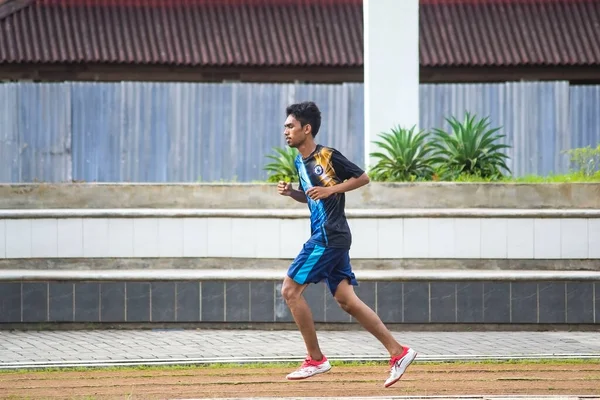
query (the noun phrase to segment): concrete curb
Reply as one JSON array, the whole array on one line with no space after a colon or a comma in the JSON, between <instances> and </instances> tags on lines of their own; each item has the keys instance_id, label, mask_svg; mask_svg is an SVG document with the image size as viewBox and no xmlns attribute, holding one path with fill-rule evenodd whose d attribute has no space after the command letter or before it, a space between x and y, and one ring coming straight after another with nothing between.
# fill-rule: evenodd
<instances>
[{"instance_id":1,"label":"concrete curb","mask_svg":"<svg viewBox=\"0 0 600 400\"><path fill-rule=\"evenodd\" d=\"M88 258L82 257L22 258L0 258L0 270L83 270L87 271L120 270L202 270L206 269L233 270L269 270L280 271L286 269L293 260L293 256L272 258L241 258L197 256L175 257L162 256L158 257L96 257ZM358 272L366 270L414 270L418 271L437 270L472 270L483 271L490 270L523 271L600 271L598 259L507 259L471 258L352 258L353 271Z\"/></svg>"},{"instance_id":2,"label":"concrete curb","mask_svg":"<svg viewBox=\"0 0 600 400\"><path fill-rule=\"evenodd\" d=\"M0 281L200 281L220 280L239 281L247 281L282 280L285 275L285 270L247 270L213 269L193 270L171 269L150 270L146 269L115 270L29 270L13 269L15 270L0 270ZM363 270L355 272L357 279L364 281L538 281L542 280L553 281L600 281L600 271L512 271L490 270L430 270L426 271L416 270Z\"/></svg>"},{"instance_id":3,"label":"concrete curb","mask_svg":"<svg viewBox=\"0 0 600 400\"><path fill-rule=\"evenodd\" d=\"M0 363L0 370L51 368L102 367L151 366L182 365L201 365L229 363L243 364L268 363L302 362L303 357L296 357L282 356L278 357L270 356L263 357L214 357L192 358L161 358L153 359L149 358L131 359L79 360L70 360L34 362ZM526 360L545 360L600 359L600 354L536 354L532 355L434 355L430 356L418 355L414 362L464 362ZM389 356L367 355L354 355L346 357L332 356L327 358L331 361L354 362L369 362L378 361L385 362L389 361Z\"/></svg>"},{"instance_id":4,"label":"concrete curb","mask_svg":"<svg viewBox=\"0 0 600 400\"><path fill-rule=\"evenodd\" d=\"M156 209L140 208L138 209L22 209L0 210L0 219L30 219L53 218L266 218L289 219L302 219L310 217L308 210L290 209ZM459 209L399 209L346 209L346 216L353 219L364 218L600 218L600 209L501 209L481 208Z\"/></svg>"}]
</instances>

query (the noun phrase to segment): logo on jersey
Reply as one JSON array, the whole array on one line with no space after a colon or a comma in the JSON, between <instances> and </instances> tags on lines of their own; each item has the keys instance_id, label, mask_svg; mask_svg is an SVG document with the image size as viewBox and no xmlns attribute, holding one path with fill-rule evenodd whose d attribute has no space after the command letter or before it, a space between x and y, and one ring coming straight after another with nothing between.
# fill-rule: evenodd
<instances>
[{"instance_id":1,"label":"logo on jersey","mask_svg":"<svg viewBox=\"0 0 600 400\"><path fill-rule=\"evenodd\" d=\"M319 175L323 174L324 171L322 166L320 165L316 165L314 169L315 174Z\"/></svg>"}]
</instances>

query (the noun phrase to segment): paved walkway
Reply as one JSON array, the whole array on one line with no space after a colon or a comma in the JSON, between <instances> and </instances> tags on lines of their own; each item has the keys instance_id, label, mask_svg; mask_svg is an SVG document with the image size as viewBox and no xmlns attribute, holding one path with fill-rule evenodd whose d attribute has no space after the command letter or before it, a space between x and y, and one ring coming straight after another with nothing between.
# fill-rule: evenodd
<instances>
[{"instance_id":1,"label":"paved walkway","mask_svg":"<svg viewBox=\"0 0 600 400\"><path fill-rule=\"evenodd\" d=\"M121 330L20 332L0 331L0 368L13 368L18 366L49 365L98 365L200 363L239 361L300 360L306 354L300 334L296 331L216 330L191 330ZM595 332L393 332L400 342L408 344L419 352L418 360L500 359L534 357L561 358L600 357L600 334ZM386 352L379 342L364 331L320 331L321 348L331 360L387 360Z\"/></svg>"}]
</instances>

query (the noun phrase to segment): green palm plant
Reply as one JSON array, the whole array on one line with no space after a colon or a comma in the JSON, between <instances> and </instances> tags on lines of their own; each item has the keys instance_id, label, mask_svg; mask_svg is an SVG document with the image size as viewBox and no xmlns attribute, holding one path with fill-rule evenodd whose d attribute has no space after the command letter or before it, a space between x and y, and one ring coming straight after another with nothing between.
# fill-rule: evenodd
<instances>
[{"instance_id":1,"label":"green palm plant","mask_svg":"<svg viewBox=\"0 0 600 400\"><path fill-rule=\"evenodd\" d=\"M391 132L386 132L379 135L380 141L372 142L383 150L369 154L374 158L379 159L369 173L373 180L380 181L409 181L430 179L433 174L433 162L435 161L431 156L434 149L427 141L428 134L423 131L415 132L415 126L410 129L398 127L391 129Z\"/></svg>"},{"instance_id":2,"label":"green palm plant","mask_svg":"<svg viewBox=\"0 0 600 400\"><path fill-rule=\"evenodd\" d=\"M485 178L500 179L503 175L502 170L510 171L505 162L508 156L501 151L511 146L495 142L506 136L497 134L500 128L490 128L489 117L479 119L467 112L463 122L458 121L455 117L445 119L452 128L451 134L439 128L433 128L433 133L439 140L431 142L436 149L435 156L436 160L444 165L452 174L455 178L463 174L479 176Z\"/></svg>"},{"instance_id":3,"label":"green palm plant","mask_svg":"<svg viewBox=\"0 0 600 400\"><path fill-rule=\"evenodd\" d=\"M298 149L289 147L285 148L279 148L277 147L273 149L276 154L270 154L265 156L273 161L267 164L263 169L270 173L267 182L280 182L278 181L294 182L298 182L298 176L297 169L295 165L295 160L298 153Z\"/></svg>"}]
</instances>

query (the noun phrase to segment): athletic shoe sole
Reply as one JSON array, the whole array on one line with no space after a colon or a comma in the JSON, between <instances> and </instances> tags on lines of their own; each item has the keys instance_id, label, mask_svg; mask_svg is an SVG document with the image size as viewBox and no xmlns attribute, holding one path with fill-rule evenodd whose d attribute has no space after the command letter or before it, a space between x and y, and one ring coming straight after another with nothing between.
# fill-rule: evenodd
<instances>
[{"instance_id":1,"label":"athletic shoe sole","mask_svg":"<svg viewBox=\"0 0 600 400\"><path fill-rule=\"evenodd\" d=\"M318 369L312 374L307 376L297 377L285 377L289 380L301 380L309 378L319 374L325 373L331 370L331 365L329 365L328 368L324 369Z\"/></svg>"},{"instance_id":2,"label":"athletic shoe sole","mask_svg":"<svg viewBox=\"0 0 600 400\"><path fill-rule=\"evenodd\" d=\"M405 356L401 359L400 363L400 367L402 372L396 379L390 382L386 383L384 383L384 387L386 388L391 386L396 383L401 379L409 365L413 362L417 355L417 352L411 349L410 349Z\"/></svg>"}]
</instances>

